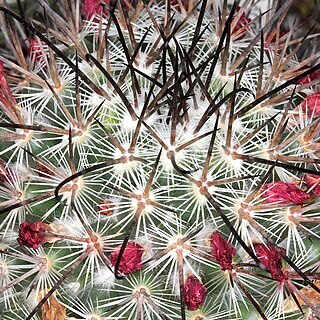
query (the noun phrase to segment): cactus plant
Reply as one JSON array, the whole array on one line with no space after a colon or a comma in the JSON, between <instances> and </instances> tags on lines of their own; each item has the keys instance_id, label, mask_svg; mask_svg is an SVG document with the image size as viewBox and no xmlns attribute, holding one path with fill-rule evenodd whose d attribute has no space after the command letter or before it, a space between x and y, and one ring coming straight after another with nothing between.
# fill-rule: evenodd
<instances>
[{"instance_id":1,"label":"cactus plant","mask_svg":"<svg viewBox=\"0 0 320 320\"><path fill-rule=\"evenodd\" d=\"M0 73L0 227L1 237L0 260L0 319L91 319L180 319L187 320L241 319L315 319L320 317L319 210L320 181L319 160L320 73L319 54L309 50L300 61L295 55L302 46L311 43L315 37L311 32L295 37L301 26L295 26L289 31L282 27L292 1L276 2L263 13L250 1L234 2L178 0L162 1L38 0L38 7L30 12L20 4L20 14L5 6L0 7L2 38Z\"/></svg>"}]
</instances>

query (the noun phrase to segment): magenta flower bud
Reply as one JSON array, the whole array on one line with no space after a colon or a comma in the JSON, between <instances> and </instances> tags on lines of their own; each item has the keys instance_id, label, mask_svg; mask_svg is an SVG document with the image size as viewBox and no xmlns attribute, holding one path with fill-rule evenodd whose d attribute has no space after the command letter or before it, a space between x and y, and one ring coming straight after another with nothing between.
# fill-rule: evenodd
<instances>
[{"instance_id":1,"label":"magenta flower bud","mask_svg":"<svg viewBox=\"0 0 320 320\"><path fill-rule=\"evenodd\" d=\"M188 310L193 311L194 311L201 307L204 303L204 301L207 295L206 287L193 275L189 275L186 280L185 283L184 287L185 297L185 302Z\"/></svg>"},{"instance_id":2,"label":"magenta flower bud","mask_svg":"<svg viewBox=\"0 0 320 320\"><path fill-rule=\"evenodd\" d=\"M266 203L272 203L291 204L289 203L300 204L306 200L310 198L310 195L300 189L293 183L288 183L281 181L273 182L267 184L263 186L264 193L263 193Z\"/></svg>"},{"instance_id":3,"label":"magenta flower bud","mask_svg":"<svg viewBox=\"0 0 320 320\"><path fill-rule=\"evenodd\" d=\"M41 221L36 221L32 223L24 222L20 225L19 232L19 236L17 240L19 244L19 245L23 245L31 248L36 249L42 245L43 244L49 241L51 237L44 234L45 232L50 231L51 231L51 227L47 224Z\"/></svg>"},{"instance_id":4,"label":"magenta flower bud","mask_svg":"<svg viewBox=\"0 0 320 320\"><path fill-rule=\"evenodd\" d=\"M319 69L317 70L316 70L308 75L297 81L296 80L296 84L298 84L302 85L307 84L317 79L319 79L320 75L320 69Z\"/></svg>"},{"instance_id":5,"label":"magenta flower bud","mask_svg":"<svg viewBox=\"0 0 320 320\"><path fill-rule=\"evenodd\" d=\"M314 117L312 118L319 117L320 115L320 92L317 92L306 97L306 99L296 108L299 108L299 106L306 115L307 113L308 118Z\"/></svg>"},{"instance_id":6,"label":"magenta flower bud","mask_svg":"<svg viewBox=\"0 0 320 320\"><path fill-rule=\"evenodd\" d=\"M233 29L231 34L236 36L237 39L241 39L244 38L246 31L248 30L251 19L246 17L245 13L242 13L242 14ZM237 13L240 9L239 5L236 10L237 10ZM240 30L242 31L239 31Z\"/></svg>"},{"instance_id":7,"label":"magenta flower bud","mask_svg":"<svg viewBox=\"0 0 320 320\"><path fill-rule=\"evenodd\" d=\"M0 63L0 100L4 107L12 111L12 106L14 106L17 104L16 100L13 95L7 83L4 73L4 64L1 60Z\"/></svg>"},{"instance_id":8,"label":"magenta flower bud","mask_svg":"<svg viewBox=\"0 0 320 320\"><path fill-rule=\"evenodd\" d=\"M304 178L305 183L307 184L308 188L312 188L311 192L315 195L319 195L320 193L320 175L306 174Z\"/></svg>"},{"instance_id":9,"label":"magenta flower bud","mask_svg":"<svg viewBox=\"0 0 320 320\"><path fill-rule=\"evenodd\" d=\"M212 233L211 240L212 251L211 252L216 261L218 262L222 270L232 270L232 260L235 255L236 255L236 251L234 247L226 240L222 237L219 231L216 231Z\"/></svg>"},{"instance_id":10,"label":"magenta flower bud","mask_svg":"<svg viewBox=\"0 0 320 320\"><path fill-rule=\"evenodd\" d=\"M133 273L138 270L142 268L142 263L141 263L144 250L142 246L134 242L128 242L121 259L119 267L119 272L123 274L128 274ZM111 254L111 262L112 266L115 266L118 258L121 247L122 246L119 246L115 248L115 249Z\"/></svg>"},{"instance_id":11,"label":"magenta flower bud","mask_svg":"<svg viewBox=\"0 0 320 320\"><path fill-rule=\"evenodd\" d=\"M278 280L276 281L282 282L286 280L287 278L282 271L281 254L272 246L269 244L257 243L253 245L258 258L265 267L267 268L271 275L273 279ZM286 251L282 248L279 249L284 252Z\"/></svg>"},{"instance_id":12,"label":"magenta flower bud","mask_svg":"<svg viewBox=\"0 0 320 320\"><path fill-rule=\"evenodd\" d=\"M27 38L29 45L27 48L28 55L32 58L34 57L35 61L38 61L42 59L44 55L46 55L48 52L48 46L42 40L40 45L38 40L30 37Z\"/></svg>"},{"instance_id":13,"label":"magenta flower bud","mask_svg":"<svg viewBox=\"0 0 320 320\"><path fill-rule=\"evenodd\" d=\"M84 0L82 4L82 11L85 16L87 20L89 20L94 16L97 14L99 15L102 9L102 14L106 16L108 16L108 12L105 7L104 9L101 4L109 5L109 0Z\"/></svg>"}]
</instances>

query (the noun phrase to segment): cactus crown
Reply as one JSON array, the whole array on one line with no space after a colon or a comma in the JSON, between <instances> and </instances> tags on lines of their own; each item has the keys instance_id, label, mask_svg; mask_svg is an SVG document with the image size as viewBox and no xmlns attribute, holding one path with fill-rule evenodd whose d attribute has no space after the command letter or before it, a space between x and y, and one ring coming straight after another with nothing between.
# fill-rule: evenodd
<instances>
[{"instance_id":1,"label":"cactus crown","mask_svg":"<svg viewBox=\"0 0 320 320\"><path fill-rule=\"evenodd\" d=\"M30 14L23 10L18 14L1 6L3 40L0 69L0 227L1 237L0 260L0 310L2 319L180 319L187 320L240 319L309 319L319 317L319 204L320 184L319 161L319 120L320 110L318 53L311 53L299 61L296 54L303 44L313 39L309 32L299 38L293 37L300 29L283 30L282 25L292 1L277 2L262 14L250 1L234 2L174 0L144 2L122 0L114 2L95 0L52 1L38 0L38 7Z\"/></svg>"}]
</instances>

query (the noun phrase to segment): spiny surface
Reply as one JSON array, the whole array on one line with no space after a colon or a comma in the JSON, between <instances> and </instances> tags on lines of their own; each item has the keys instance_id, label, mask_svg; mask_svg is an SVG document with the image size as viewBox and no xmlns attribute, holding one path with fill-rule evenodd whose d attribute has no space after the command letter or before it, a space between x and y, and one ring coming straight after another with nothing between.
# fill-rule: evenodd
<instances>
[{"instance_id":1,"label":"spiny surface","mask_svg":"<svg viewBox=\"0 0 320 320\"><path fill-rule=\"evenodd\" d=\"M0 316L5 319L180 319L187 320L240 319L309 319L320 317L319 270L319 197L320 191L319 152L319 54L312 52L299 62L295 55L303 43L311 43L315 36L294 37L300 27L287 31L281 28L291 2L275 3L263 14L247 0L228 6L226 1L153 1L148 4L141 1L106 1L84 0L50 2L40 0L32 15L16 14L2 6L2 41L0 71L0 230Z\"/></svg>"}]
</instances>

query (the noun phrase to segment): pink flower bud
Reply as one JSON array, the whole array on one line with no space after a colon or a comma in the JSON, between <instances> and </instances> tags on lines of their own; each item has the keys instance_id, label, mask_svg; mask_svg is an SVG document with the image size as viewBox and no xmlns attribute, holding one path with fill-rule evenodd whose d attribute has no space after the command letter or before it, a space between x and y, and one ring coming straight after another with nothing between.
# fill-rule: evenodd
<instances>
[{"instance_id":1,"label":"pink flower bud","mask_svg":"<svg viewBox=\"0 0 320 320\"><path fill-rule=\"evenodd\" d=\"M242 13L239 20L238 20L236 24L232 30L231 34L235 36L236 36L237 39L241 39L245 37L246 31L248 30L251 19L246 17L245 13ZM238 12L240 9L239 5L236 10Z\"/></svg>"},{"instance_id":2,"label":"pink flower bud","mask_svg":"<svg viewBox=\"0 0 320 320\"><path fill-rule=\"evenodd\" d=\"M288 183L281 181L273 182L264 185L263 190L266 190L263 194L265 198L264 201L267 203L275 203L288 204L292 203L299 204L303 203L306 200L310 198L310 195L300 189L293 183Z\"/></svg>"},{"instance_id":3,"label":"pink flower bud","mask_svg":"<svg viewBox=\"0 0 320 320\"><path fill-rule=\"evenodd\" d=\"M15 106L17 103L7 83L6 79L4 75L4 64L1 60L0 63L0 100L6 109L8 109L12 111L12 106Z\"/></svg>"},{"instance_id":4,"label":"pink flower bud","mask_svg":"<svg viewBox=\"0 0 320 320\"><path fill-rule=\"evenodd\" d=\"M270 33L272 34L267 35L264 45L264 49L269 50L271 49L271 44L274 44L276 42L277 38L277 33L275 32ZM279 41L278 46L278 50L281 50L283 48L285 41ZM287 31L280 31L279 34L279 39L283 37L286 33L287 35ZM273 48L272 49L273 51Z\"/></svg>"},{"instance_id":5,"label":"pink flower bud","mask_svg":"<svg viewBox=\"0 0 320 320\"><path fill-rule=\"evenodd\" d=\"M24 222L20 225L19 230L19 236L17 240L20 245L23 245L31 248L36 249L43 244L47 242L49 242L50 236L46 236L44 233L48 231L51 231L51 227L47 224L41 221L37 221L32 223Z\"/></svg>"},{"instance_id":6,"label":"pink flower bud","mask_svg":"<svg viewBox=\"0 0 320 320\"><path fill-rule=\"evenodd\" d=\"M98 210L101 215L109 216L113 216L112 215L114 211L115 205L112 201L108 200L104 200L98 204Z\"/></svg>"},{"instance_id":7,"label":"pink flower bud","mask_svg":"<svg viewBox=\"0 0 320 320\"><path fill-rule=\"evenodd\" d=\"M308 188L312 188L311 192L315 195L319 195L320 193L320 175L307 174L306 176L305 174L304 180L306 183L308 187Z\"/></svg>"},{"instance_id":8,"label":"pink flower bud","mask_svg":"<svg viewBox=\"0 0 320 320\"><path fill-rule=\"evenodd\" d=\"M123 274L129 274L134 272L142 268L142 264L141 263L142 257L144 250L142 246L134 242L128 242L121 259L119 267L119 272ZM121 246L119 246L115 248L115 249L111 254L111 258L110 258L112 266L115 266L118 258Z\"/></svg>"},{"instance_id":9,"label":"pink flower bud","mask_svg":"<svg viewBox=\"0 0 320 320\"><path fill-rule=\"evenodd\" d=\"M312 118L319 117L320 115L320 92L317 92L306 97L306 98L298 107L299 109L299 106L306 115L307 113L308 118Z\"/></svg>"},{"instance_id":10,"label":"pink flower bud","mask_svg":"<svg viewBox=\"0 0 320 320\"><path fill-rule=\"evenodd\" d=\"M27 39L29 43L29 45L27 48L28 55L36 61L40 61L44 57L42 56L47 55L48 51L48 47L45 42L41 41L41 45L40 45L38 40L31 37L28 37Z\"/></svg>"},{"instance_id":11,"label":"pink flower bud","mask_svg":"<svg viewBox=\"0 0 320 320\"><path fill-rule=\"evenodd\" d=\"M274 247L269 244L257 243L253 245L258 258L265 267L267 268L271 275L273 279L278 280L276 281L282 282L287 279L282 270L281 255ZM285 250L282 248L279 249L282 250L285 254Z\"/></svg>"},{"instance_id":12,"label":"pink flower bud","mask_svg":"<svg viewBox=\"0 0 320 320\"><path fill-rule=\"evenodd\" d=\"M109 5L110 0L83 0L82 7L82 11L88 21L89 20L94 16L96 15L100 15L101 9L104 16L108 16L108 12L105 7L104 9L102 5L102 4Z\"/></svg>"},{"instance_id":13,"label":"pink flower bud","mask_svg":"<svg viewBox=\"0 0 320 320\"><path fill-rule=\"evenodd\" d=\"M309 83L315 80L320 78L320 69L319 69L317 70L316 70L310 74L297 81L296 80L296 84L304 85ZM304 68L300 68L302 69L306 69L306 67L302 67Z\"/></svg>"},{"instance_id":14,"label":"pink flower bud","mask_svg":"<svg viewBox=\"0 0 320 320\"><path fill-rule=\"evenodd\" d=\"M185 302L188 310L193 311L197 310L200 307L204 304L204 301L207 295L207 292L205 286L193 275L189 275L186 280L185 283L184 288L185 298Z\"/></svg>"},{"instance_id":15,"label":"pink flower bud","mask_svg":"<svg viewBox=\"0 0 320 320\"><path fill-rule=\"evenodd\" d=\"M222 237L219 231L216 231L212 233L211 240L212 251L211 252L216 261L219 263L222 270L232 270L232 260L235 255L236 255L236 251L234 247L226 240Z\"/></svg>"}]
</instances>

